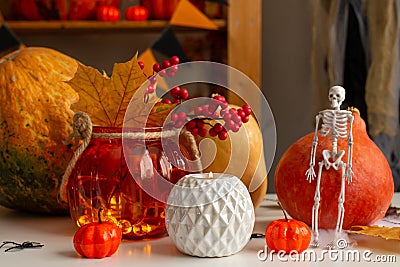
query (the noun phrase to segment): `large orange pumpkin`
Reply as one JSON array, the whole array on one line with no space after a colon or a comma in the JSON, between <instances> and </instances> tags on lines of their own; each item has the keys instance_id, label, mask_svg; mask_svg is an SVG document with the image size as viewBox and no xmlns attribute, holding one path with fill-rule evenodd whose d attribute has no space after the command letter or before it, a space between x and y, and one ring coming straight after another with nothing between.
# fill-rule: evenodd
<instances>
[{"instance_id":1,"label":"large orange pumpkin","mask_svg":"<svg viewBox=\"0 0 400 267\"><path fill-rule=\"evenodd\" d=\"M209 142L206 142L200 145L202 162L205 167L204 172L227 173L234 175L241 179L248 189L255 208L260 205L266 193L268 182L266 166L264 155L262 134L255 118L251 115L249 121L243 124L238 133L229 132L229 137L225 140L220 140L216 137ZM211 142L215 142L216 150L215 158L213 158L214 144ZM198 145L204 138L197 136ZM207 129L210 126L206 125ZM205 137L210 139L210 136ZM237 108L236 106L231 106Z\"/></svg>"},{"instance_id":2,"label":"large orange pumpkin","mask_svg":"<svg viewBox=\"0 0 400 267\"><path fill-rule=\"evenodd\" d=\"M357 112L353 112L354 117L353 130L354 143L353 150L353 181L346 185L344 206L345 210L343 228L347 229L354 225L369 225L382 218L390 204L394 193L394 184L390 167L384 155L367 134L365 123ZM280 160L275 172L274 182L277 195L284 209L294 218L311 224L311 215L316 185L316 178L311 183L307 181L305 173L309 167L311 149L314 133L310 133L297 141L289 147ZM319 221L319 228L335 228L338 214L337 202L340 191L341 174L332 168L327 170L323 167L320 190L321 194ZM322 150L331 148L331 139L319 136L318 144L316 152L316 166L323 159ZM347 139L340 139L338 143L338 150L345 150L346 154L342 159L347 160ZM314 172L318 172L317 166Z\"/></svg>"},{"instance_id":3,"label":"large orange pumpkin","mask_svg":"<svg viewBox=\"0 0 400 267\"><path fill-rule=\"evenodd\" d=\"M57 199L60 181L67 165L72 155L72 151L63 143L71 132L72 112L70 105L78 100L78 95L68 84L63 82L72 78L77 68L77 62L68 56L51 49L39 47L26 47L7 55L0 59L0 204L12 208L28 211L46 213L63 213L67 212L67 206L60 205Z\"/></svg>"}]
</instances>

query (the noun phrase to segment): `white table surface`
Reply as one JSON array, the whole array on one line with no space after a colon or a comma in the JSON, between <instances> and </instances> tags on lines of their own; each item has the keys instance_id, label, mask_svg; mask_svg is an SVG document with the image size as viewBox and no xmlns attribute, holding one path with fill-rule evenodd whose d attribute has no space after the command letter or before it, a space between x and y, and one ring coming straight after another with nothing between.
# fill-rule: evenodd
<instances>
[{"instance_id":1,"label":"white table surface","mask_svg":"<svg viewBox=\"0 0 400 267\"><path fill-rule=\"evenodd\" d=\"M351 241L354 237L358 244L348 248L363 253L366 249L371 251L369 258L373 260L382 255L390 255L397 262L387 263L369 263L361 258L359 262L330 259L327 254L323 262L305 260L298 262L285 258L288 262L281 261L277 257L263 261L258 259L257 252L264 249L265 239L252 239L243 250L232 256L220 258L200 258L188 256L179 252L168 237L149 241L123 241L114 256L101 259L88 259L79 257L73 248L72 239L77 228L69 217L50 217L28 214L10 210L0 206L0 245L3 241L10 240L18 242L29 241L37 241L43 243L44 247L40 249L27 249L19 251L5 253L4 248L0 250L0 267L24 266L61 267L88 266L93 267L110 266L114 267L123 266L160 266L164 267L171 266L176 267L183 266L187 267L204 266L241 266L267 266L273 264L273 266L287 265L304 266L359 266L376 264L380 266L399 266L400 258L400 241L388 241L378 238L370 238L366 241L360 236L349 236ZM264 201L260 208L256 209L256 223L254 231L262 234L270 221L284 217L275 203L271 201ZM327 231L321 231L321 241L328 241L332 233ZM400 194L396 193L392 204L400 208ZM315 253L320 256L323 249L316 249ZM277 198L273 195L267 195L267 198Z\"/></svg>"}]
</instances>

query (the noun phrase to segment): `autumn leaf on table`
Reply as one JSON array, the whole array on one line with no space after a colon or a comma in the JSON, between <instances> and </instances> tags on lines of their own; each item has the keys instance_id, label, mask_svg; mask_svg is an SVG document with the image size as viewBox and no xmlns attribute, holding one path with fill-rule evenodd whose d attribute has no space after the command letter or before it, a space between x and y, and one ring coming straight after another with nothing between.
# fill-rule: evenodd
<instances>
[{"instance_id":1,"label":"autumn leaf on table","mask_svg":"<svg viewBox=\"0 0 400 267\"><path fill-rule=\"evenodd\" d=\"M369 236L375 236L383 238L387 240L399 240L400 242L400 227L393 227L379 226L373 225L375 226L354 226L350 228L350 229L346 231L351 234L359 234Z\"/></svg>"},{"instance_id":2,"label":"autumn leaf on table","mask_svg":"<svg viewBox=\"0 0 400 267\"><path fill-rule=\"evenodd\" d=\"M91 67L80 64L79 65L74 77L68 83L79 95L79 101L72 106L72 110L86 112L90 117L94 125L114 127L123 127L125 113L132 98L133 103L138 111L145 110L144 93L137 92L141 86L147 79L143 72L138 64L137 53L130 61L123 63L115 63L111 77L101 73L97 70ZM146 112L143 111L143 116L146 116Z\"/></svg>"}]
</instances>

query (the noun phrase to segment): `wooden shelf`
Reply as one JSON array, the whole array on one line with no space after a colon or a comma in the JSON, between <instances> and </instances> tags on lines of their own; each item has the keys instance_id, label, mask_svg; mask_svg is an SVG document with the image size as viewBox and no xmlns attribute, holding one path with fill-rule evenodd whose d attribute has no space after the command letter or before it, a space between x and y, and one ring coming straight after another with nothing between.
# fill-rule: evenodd
<instances>
[{"instance_id":1,"label":"wooden shelf","mask_svg":"<svg viewBox=\"0 0 400 267\"><path fill-rule=\"evenodd\" d=\"M106 31L110 32L133 31L158 31L163 29L169 25L169 21L165 20L150 20L146 21L126 21L110 22L88 21L6 21L8 27L17 33L26 33L49 32L99 32ZM213 20L220 30L225 30L227 25L226 20L223 19ZM192 30L192 28L182 27L176 27L180 30Z\"/></svg>"}]
</instances>

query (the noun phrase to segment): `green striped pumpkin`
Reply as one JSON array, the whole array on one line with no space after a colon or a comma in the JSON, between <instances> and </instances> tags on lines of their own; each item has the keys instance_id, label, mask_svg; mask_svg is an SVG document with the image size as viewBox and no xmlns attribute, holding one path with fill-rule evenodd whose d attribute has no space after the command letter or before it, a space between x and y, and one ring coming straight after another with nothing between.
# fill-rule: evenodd
<instances>
[{"instance_id":1,"label":"green striped pumpkin","mask_svg":"<svg viewBox=\"0 0 400 267\"><path fill-rule=\"evenodd\" d=\"M77 62L69 56L48 48L38 47L24 47L5 56L0 59L0 204L9 208L38 213L59 214L67 213L67 205L58 203L57 196L62 176L67 165L73 153L72 149L63 143L67 138L70 132L73 112L70 108L71 104L78 100L78 95L68 84L64 82L72 78L77 68Z\"/></svg>"}]
</instances>

